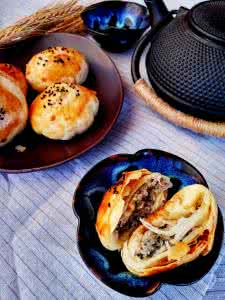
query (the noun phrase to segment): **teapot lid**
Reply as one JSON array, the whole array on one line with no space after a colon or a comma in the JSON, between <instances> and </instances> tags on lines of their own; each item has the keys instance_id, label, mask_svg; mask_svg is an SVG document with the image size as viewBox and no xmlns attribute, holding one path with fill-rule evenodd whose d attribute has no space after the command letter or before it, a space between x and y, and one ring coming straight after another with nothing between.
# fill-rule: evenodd
<instances>
[{"instance_id":1,"label":"teapot lid","mask_svg":"<svg viewBox=\"0 0 225 300\"><path fill-rule=\"evenodd\" d=\"M219 42L225 43L225 1L221 0L203 2L193 7L190 11L189 16L189 20L192 26L202 35L212 40Z\"/></svg>"}]
</instances>

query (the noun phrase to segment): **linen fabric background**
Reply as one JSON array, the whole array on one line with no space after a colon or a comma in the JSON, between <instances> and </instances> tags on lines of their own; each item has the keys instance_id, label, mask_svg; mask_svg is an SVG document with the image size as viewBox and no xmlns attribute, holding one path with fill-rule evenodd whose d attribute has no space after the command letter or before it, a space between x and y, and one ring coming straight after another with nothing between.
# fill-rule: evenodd
<instances>
[{"instance_id":1,"label":"linen fabric background","mask_svg":"<svg viewBox=\"0 0 225 300\"><path fill-rule=\"evenodd\" d=\"M91 274L80 258L76 244L77 221L71 207L73 194L77 184L85 173L96 163L108 156L117 153L133 153L143 148L156 148L171 152L189 161L201 171L207 180L221 207L225 205L225 140L199 135L172 125L150 110L133 92L130 68L131 51L121 54L109 54L119 69L125 89L124 105L120 116L115 126L109 135L95 148L76 159L56 168L31 174L9 175L0 174L0 300L63 299L114 299L119 300L130 298L114 291L104 285ZM149 298L156 300L177 299L175 300L194 299L225 299L225 269L224 246L219 259L213 269L200 281L190 286L179 287L164 285L156 294ZM51 1L45 0L0 0L0 27L8 25L22 16L30 14ZM166 0L169 8L176 8L180 5L190 7L199 1L179 0ZM98 1L81 1L86 5Z\"/></svg>"}]
</instances>

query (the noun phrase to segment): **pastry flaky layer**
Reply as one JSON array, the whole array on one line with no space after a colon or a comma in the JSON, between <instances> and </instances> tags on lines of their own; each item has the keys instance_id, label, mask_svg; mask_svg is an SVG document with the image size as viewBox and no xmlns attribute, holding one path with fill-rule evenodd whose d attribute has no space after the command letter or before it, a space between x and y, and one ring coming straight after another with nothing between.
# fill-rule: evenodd
<instances>
[{"instance_id":1,"label":"pastry flaky layer","mask_svg":"<svg viewBox=\"0 0 225 300\"><path fill-rule=\"evenodd\" d=\"M168 188L172 186L169 178L158 173L152 173L145 169L128 172L124 172L122 176L117 183L108 190L105 194L98 210L96 224L96 229L101 242L106 249L113 250L120 250L124 242L128 239L133 230L140 224L140 218L145 217L160 207L166 200Z\"/></svg>"},{"instance_id":2,"label":"pastry flaky layer","mask_svg":"<svg viewBox=\"0 0 225 300\"><path fill-rule=\"evenodd\" d=\"M7 144L17 135L25 128L27 122L28 116L28 108L26 99L27 89L26 79L21 70L16 67L12 65L6 64L0 64L0 147Z\"/></svg>"},{"instance_id":3,"label":"pastry flaky layer","mask_svg":"<svg viewBox=\"0 0 225 300\"><path fill-rule=\"evenodd\" d=\"M217 223L217 207L216 202L211 192L206 187L196 184L185 187L178 192L161 208L151 214L147 218L141 219L142 224L135 230L127 241L123 245L121 253L123 262L129 271L139 276L148 276L171 270L185 263L192 261L202 255L207 255L212 248L214 240L215 231Z\"/></svg>"},{"instance_id":4,"label":"pastry flaky layer","mask_svg":"<svg viewBox=\"0 0 225 300\"><path fill-rule=\"evenodd\" d=\"M88 65L84 56L84 55L75 49L58 46L47 49L33 56L26 66L26 76L27 80L34 90L41 92L50 85L54 83L62 82L70 84L73 83L82 84L86 80L88 73Z\"/></svg>"},{"instance_id":5,"label":"pastry flaky layer","mask_svg":"<svg viewBox=\"0 0 225 300\"><path fill-rule=\"evenodd\" d=\"M10 64L0 64L0 75L3 76L9 80L10 80L16 84L22 91L25 97L26 97L28 88L27 82L25 77L21 70L15 66L14 66Z\"/></svg>"}]
</instances>

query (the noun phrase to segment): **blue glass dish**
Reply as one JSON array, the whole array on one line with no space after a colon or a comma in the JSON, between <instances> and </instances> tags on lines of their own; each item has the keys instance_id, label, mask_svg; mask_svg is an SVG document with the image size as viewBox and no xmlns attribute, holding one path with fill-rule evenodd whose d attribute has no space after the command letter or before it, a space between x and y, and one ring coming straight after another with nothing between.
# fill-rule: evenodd
<instances>
[{"instance_id":1,"label":"blue glass dish","mask_svg":"<svg viewBox=\"0 0 225 300\"><path fill-rule=\"evenodd\" d=\"M83 260L88 267L96 276L101 281L113 289L124 294L135 297L142 297L150 295L157 291L162 283L178 285L184 285L192 283L203 277L211 268L215 262L219 254L223 239L223 221L220 211L216 234L216 239L212 250L207 256L198 258L197 260L177 268L169 272L150 277L138 277L130 273L123 264L120 255L118 251L108 251L101 245L95 229L95 223L98 208L102 200L103 195L109 187L116 183L124 171L146 168L154 172L159 172L170 177L174 187L169 192L169 197L185 186L197 183L207 186L206 181L199 171L186 161L174 155L158 150L152 150L144 149L132 155L126 154L121 154L110 157L100 162L87 173L83 178L77 188L74 197L73 207L75 214L79 220L78 233L78 246L79 252Z\"/></svg>"},{"instance_id":2,"label":"blue glass dish","mask_svg":"<svg viewBox=\"0 0 225 300\"><path fill-rule=\"evenodd\" d=\"M100 44L104 48L112 52L120 52L128 50L141 36L146 29L150 26L150 21L148 12L146 7L143 6L136 3L124 1L108 1L95 4L88 7L83 11L81 15L85 25L89 32Z\"/></svg>"}]
</instances>

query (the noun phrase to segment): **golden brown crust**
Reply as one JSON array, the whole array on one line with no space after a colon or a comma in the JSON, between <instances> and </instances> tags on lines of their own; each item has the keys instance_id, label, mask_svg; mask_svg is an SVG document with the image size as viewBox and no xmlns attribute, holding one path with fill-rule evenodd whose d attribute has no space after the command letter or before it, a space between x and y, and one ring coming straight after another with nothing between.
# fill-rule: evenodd
<instances>
[{"instance_id":1,"label":"golden brown crust","mask_svg":"<svg viewBox=\"0 0 225 300\"><path fill-rule=\"evenodd\" d=\"M21 89L25 96L26 97L28 88L26 79L24 75L20 69L10 64L0 64L0 75L3 76L7 76L7 78L12 80L13 82L18 84L18 85Z\"/></svg>"},{"instance_id":2,"label":"golden brown crust","mask_svg":"<svg viewBox=\"0 0 225 300\"><path fill-rule=\"evenodd\" d=\"M100 205L98 211L96 223L96 229L100 239L102 243L107 249L112 250L116 250L121 248L124 241L119 239L117 235L114 231L116 227L123 212L126 203L129 199L132 190L134 190L139 180L145 176L151 174L148 170L144 169L135 171L128 172L124 172L122 176L117 183L113 186L106 192Z\"/></svg>"},{"instance_id":3,"label":"golden brown crust","mask_svg":"<svg viewBox=\"0 0 225 300\"><path fill-rule=\"evenodd\" d=\"M6 90L4 89L0 86L1 102L1 114L0 119L1 117L0 124L1 128L0 133L0 142L3 143L7 141L10 134L14 129L15 128L19 126L20 121L18 116L17 111L21 109L21 104L19 100ZM15 117L10 119L9 123L5 116L7 112L10 112L11 116L13 115Z\"/></svg>"},{"instance_id":4,"label":"golden brown crust","mask_svg":"<svg viewBox=\"0 0 225 300\"><path fill-rule=\"evenodd\" d=\"M26 66L26 77L29 83L35 91L41 92L50 85L54 83L64 82L69 84L73 83L82 84L86 79L88 71L88 66L85 59L84 55L78 51L72 48L59 47L55 47L49 48L33 56Z\"/></svg>"},{"instance_id":5,"label":"golden brown crust","mask_svg":"<svg viewBox=\"0 0 225 300\"><path fill-rule=\"evenodd\" d=\"M147 226L140 225L133 233L129 240L124 243L121 254L124 263L131 272L139 276L150 276L173 269L181 265L192 261L201 255L207 255L212 248L215 235L215 231L217 222L217 207L216 202L212 194L206 187L197 184L186 187L174 195L171 199L167 201L165 205L145 219ZM163 237L167 236L170 243L166 246L162 246L162 250L149 257L141 257L137 256L144 234L149 231ZM173 224L165 230L161 229L164 224Z\"/></svg>"},{"instance_id":6,"label":"golden brown crust","mask_svg":"<svg viewBox=\"0 0 225 300\"><path fill-rule=\"evenodd\" d=\"M86 130L91 126L98 111L99 103L95 92L79 85L69 85L65 83L58 83L50 86L34 100L30 108L30 119L33 130L37 133L52 139L61 140L66 140L70 139L77 134L83 133Z\"/></svg>"},{"instance_id":7,"label":"golden brown crust","mask_svg":"<svg viewBox=\"0 0 225 300\"><path fill-rule=\"evenodd\" d=\"M24 77L20 70L15 67L4 64L0 64L0 147L5 145L10 142L13 138L23 130L26 125L27 120L28 116L28 109L25 96L26 88L24 82Z\"/></svg>"}]
</instances>

